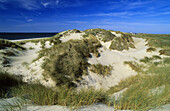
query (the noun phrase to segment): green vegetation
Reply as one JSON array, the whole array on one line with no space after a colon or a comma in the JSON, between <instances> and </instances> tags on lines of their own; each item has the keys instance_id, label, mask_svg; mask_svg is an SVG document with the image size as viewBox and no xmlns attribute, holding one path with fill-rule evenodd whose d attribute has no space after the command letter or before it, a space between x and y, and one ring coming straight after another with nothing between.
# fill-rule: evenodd
<instances>
[{"instance_id":1,"label":"green vegetation","mask_svg":"<svg viewBox=\"0 0 170 111\"><path fill-rule=\"evenodd\" d=\"M0 75L0 98L2 98L10 96L10 91L12 87L15 87L19 85L20 84L22 84L22 82L20 78L14 76L7 73L8 72L2 72L1 70Z\"/></svg>"},{"instance_id":2,"label":"green vegetation","mask_svg":"<svg viewBox=\"0 0 170 111\"><path fill-rule=\"evenodd\" d=\"M34 50L35 48L34 47L30 47L29 50Z\"/></svg>"},{"instance_id":3,"label":"green vegetation","mask_svg":"<svg viewBox=\"0 0 170 111\"><path fill-rule=\"evenodd\" d=\"M151 52L156 51L156 48L153 48L151 47L146 50L147 52Z\"/></svg>"},{"instance_id":4,"label":"green vegetation","mask_svg":"<svg viewBox=\"0 0 170 111\"><path fill-rule=\"evenodd\" d=\"M111 45L110 44L110 49L115 50L121 51L124 50L128 50L130 48L135 48L135 46L133 44L134 42L130 34L122 34L122 36L121 37L117 37L113 39Z\"/></svg>"},{"instance_id":5,"label":"green vegetation","mask_svg":"<svg viewBox=\"0 0 170 111\"><path fill-rule=\"evenodd\" d=\"M43 56L45 60L42 66L44 70L44 76L50 76L56 83L57 87L51 88L47 88L39 84L28 84L24 83L18 78L3 72L0 73L0 98L10 97L14 96L18 96L32 101L33 104L40 105L57 105L68 106L73 108L77 108L81 106L87 105L91 105L95 103L103 103L109 105L113 105L116 110L149 110L153 108L158 107L165 104L170 104L170 95L169 91L170 83L170 57L163 58L157 55L150 57L145 57L138 62L128 61L123 62L128 65L135 71L139 73L138 75L130 77L121 81L118 85L112 87L106 92L100 90L88 89L76 90L76 85L74 84L81 80L82 75L87 74L87 68L90 67L93 72L103 75L109 75L112 68L111 66L105 66L100 64L92 65L88 64L87 60L91 55L89 54L93 53L96 57L100 56L100 55L97 49L102 46L95 36L100 36L100 31L104 29L90 29L85 31L87 35L83 40L71 40L67 42L63 43L57 38L64 35L59 35L47 40L54 45L50 48L45 48L40 51L37 60ZM170 35L137 34L138 37L142 37L147 38L149 47L148 51L153 51L152 47L153 48L162 48L159 54L169 55L170 47ZM122 50L130 48L128 47L134 48L133 41L130 35L121 33L122 37L107 38L107 39L103 41L112 41L111 49L118 50ZM122 90L125 89L122 95L118 98L110 96L114 93ZM42 43L44 45L46 40L43 40ZM98 37L102 40L103 38Z\"/></svg>"},{"instance_id":6,"label":"green vegetation","mask_svg":"<svg viewBox=\"0 0 170 111\"><path fill-rule=\"evenodd\" d=\"M95 64L90 66L90 70L95 73L105 76L110 75L113 68L113 67L109 65L110 66L99 64Z\"/></svg>"},{"instance_id":7,"label":"green vegetation","mask_svg":"<svg viewBox=\"0 0 170 111\"><path fill-rule=\"evenodd\" d=\"M15 56L17 52L13 50L4 50L6 51L2 52L3 55L8 56Z\"/></svg>"},{"instance_id":8,"label":"green vegetation","mask_svg":"<svg viewBox=\"0 0 170 111\"><path fill-rule=\"evenodd\" d=\"M91 105L99 102L107 104L108 102L108 98L109 98L105 92L101 90L88 89L84 89L77 91L76 89L72 88L66 88L68 87L60 88L48 88L39 84L27 84L22 82L18 77L1 72L0 75L0 98L16 97L20 97L23 99L31 100L31 104L42 105L57 105L68 106L72 108L77 108L81 106L87 105Z\"/></svg>"},{"instance_id":9,"label":"green vegetation","mask_svg":"<svg viewBox=\"0 0 170 111\"><path fill-rule=\"evenodd\" d=\"M91 105L98 102L102 103L106 103L108 99L108 96L101 90L88 89L84 90L76 91L75 89L71 88L69 89L65 88L53 90L51 88L47 88L41 85L35 84L36 85L31 84L29 85L23 85L13 89L13 93L15 96L19 96L24 97L26 94L27 98L27 99L31 100L34 104L41 105L59 105L72 107L77 108L81 106L87 105Z\"/></svg>"},{"instance_id":10,"label":"green vegetation","mask_svg":"<svg viewBox=\"0 0 170 111\"><path fill-rule=\"evenodd\" d=\"M161 74L159 75L167 74L168 75L170 71L170 58L162 58L164 59L158 62L152 62L152 65L151 63L145 72L147 74Z\"/></svg>"},{"instance_id":11,"label":"green vegetation","mask_svg":"<svg viewBox=\"0 0 170 111\"><path fill-rule=\"evenodd\" d=\"M135 79L132 79L133 82L131 85L131 82L127 84L129 85L125 85L122 87L127 87L128 89L123 93L122 97L118 99L119 100L113 102L114 106L116 109L137 110L148 110L152 108L158 107L161 105L165 104L169 104L170 102L169 100L170 96L169 90L170 84L170 79L168 74L163 74L165 75L147 76L148 75L142 76L136 76L135 81L133 81ZM164 86L166 87L161 90L157 90L154 92L151 90L159 87L160 87ZM120 88L121 86L123 84L120 84ZM118 86L115 87L119 87L119 84Z\"/></svg>"},{"instance_id":12,"label":"green vegetation","mask_svg":"<svg viewBox=\"0 0 170 111\"><path fill-rule=\"evenodd\" d=\"M168 50L164 49L166 50L161 50L159 51L160 55L163 55L170 56L170 50Z\"/></svg>"},{"instance_id":13,"label":"green vegetation","mask_svg":"<svg viewBox=\"0 0 170 111\"><path fill-rule=\"evenodd\" d=\"M0 49L3 49L7 47L19 49L17 50L27 50L25 48L15 43L8 41L10 40L0 39Z\"/></svg>"},{"instance_id":14,"label":"green vegetation","mask_svg":"<svg viewBox=\"0 0 170 111\"><path fill-rule=\"evenodd\" d=\"M27 40L14 42L17 44L23 45L29 42L34 43L36 44L40 42L42 46L42 49L45 45L45 42L49 41L51 46L53 42L54 46L55 45L59 43L60 43L62 42L58 39L63 35L57 34L52 37L45 38L37 39Z\"/></svg>"},{"instance_id":15,"label":"green vegetation","mask_svg":"<svg viewBox=\"0 0 170 111\"><path fill-rule=\"evenodd\" d=\"M90 34L94 36L98 36L98 38L104 42L110 41L114 39L115 37L116 36L109 31L102 29L87 29L89 30L85 30L85 32L86 34L82 36L84 37L88 37Z\"/></svg>"},{"instance_id":16,"label":"green vegetation","mask_svg":"<svg viewBox=\"0 0 170 111\"><path fill-rule=\"evenodd\" d=\"M130 65L128 66L132 68L131 69L137 72L142 72L142 68L145 67L141 65L136 62L130 61L125 61L124 64Z\"/></svg>"},{"instance_id":17,"label":"green vegetation","mask_svg":"<svg viewBox=\"0 0 170 111\"><path fill-rule=\"evenodd\" d=\"M30 64L27 62L23 62L22 65L24 66L28 66Z\"/></svg>"},{"instance_id":18,"label":"green vegetation","mask_svg":"<svg viewBox=\"0 0 170 111\"><path fill-rule=\"evenodd\" d=\"M61 36L65 36L63 37L68 36L72 33L81 33L81 31L76 29L72 29L74 30L69 30L62 33Z\"/></svg>"},{"instance_id":19,"label":"green vegetation","mask_svg":"<svg viewBox=\"0 0 170 111\"><path fill-rule=\"evenodd\" d=\"M145 38L148 42L147 46L148 45L151 47L158 48L162 48L161 52L160 50L160 54L161 54L165 55L170 56L170 34L148 34L140 33L134 36L137 36L135 37Z\"/></svg>"},{"instance_id":20,"label":"green vegetation","mask_svg":"<svg viewBox=\"0 0 170 111\"><path fill-rule=\"evenodd\" d=\"M40 57L45 56L46 56L46 58L44 64L43 63L42 67L44 70L44 75L46 76L50 76L55 81L57 86L65 86L70 87L75 86L74 82L80 81L79 80L83 74L87 74L87 68L89 65L86 59L89 57L90 57L90 53L92 53L97 56L99 55L98 48L102 46L101 45L97 38L91 35L91 36L85 39L81 40L71 40L67 42L56 45L48 49L42 50L39 55Z\"/></svg>"},{"instance_id":21,"label":"green vegetation","mask_svg":"<svg viewBox=\"0 0 170 111\"><path fill-rule=\"evenodd\" d=\"M169 104L170 102L170 95L169 91L170 83L170 78L169 74L170 70L170 58L162 58L164 59L156 63L152 60L161 59L159 56L154 56L150 58L146 57L141 61L145 63L150 63L148 67L144 67L147 69L144 71L142 71L142 74L139 74L126 79L121 81L118 85L115 86L110 88L107 92L107 94L112 94L116 92L120 91L126 88L125 92L122 95L122 96L115 100L114 98L113 100L114 108L118 109L135 110L148 110L152 108L158 107L165 104ZM134 64L131 62L126 62L126 63L131 65L134 69L140 73L141 72L141 68L139 71L137 67L138 67L139 64Z\"/></svg>"},{"instance_id":22,"label":"green vegetation","mask_svg":"<svg viewBox=\"0 0 170 111\"><path fill-rule=\"evenodd\" d=\"M155 60L161 60L162 58L160 56L154 55L151 57L146 57L146 56L142 59L139 61L145 63L150 63L154 61Z\"/></svg>"}]
</instances>

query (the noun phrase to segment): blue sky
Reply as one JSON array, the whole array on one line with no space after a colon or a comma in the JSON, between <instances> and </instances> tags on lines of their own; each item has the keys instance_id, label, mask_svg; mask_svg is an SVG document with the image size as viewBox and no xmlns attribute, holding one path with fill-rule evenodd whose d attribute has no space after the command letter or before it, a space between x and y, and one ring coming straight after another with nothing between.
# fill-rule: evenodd
<instances>
[{"instance_id":1,"label":"blue sky","mask_svg":"<svg viewBox=\"0 0 170 111\"><path fill-rule=\"evenodd\" d=\"M126 32L157 33L170 33L170 0L0 0L0 32L58 32L70 29L76 29L83 30L91 28L100 28L114 30L118 30Z\"/></svg>"}]
</instances>

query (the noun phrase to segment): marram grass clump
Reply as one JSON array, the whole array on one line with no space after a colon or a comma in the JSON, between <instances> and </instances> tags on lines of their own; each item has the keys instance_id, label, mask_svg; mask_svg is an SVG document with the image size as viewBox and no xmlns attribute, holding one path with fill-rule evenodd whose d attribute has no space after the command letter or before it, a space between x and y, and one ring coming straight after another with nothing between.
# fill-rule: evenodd
<instances>
[{"instance_id":1,"label":"marram grass clump","mask_svg":"<svg viewBox=\"0 0 170 111\"><path fill-rule=\"evenodd\" d=\"M87 68L89 65L88 61L87 63L87 58L90 57L90 53L92 53L97 56L99 55L98 48L102 46L101 45L97 38L91 35L88 37L82 40L71 40L67 42L56 45L48 49L42 50L39 54L45 56L45 61L42 66L42 67L44 70L44 76L50 76L55 81L57 86L65 86L70 87L75 86L75 83L80 79L82 75L87 74Z\"/></svg>"},{"instance_id":2,"label":"marram grass clump","mask_svg":"<svg viewBox=\"0 0 170 111\"><path fill-rule=\"evenodd\" d=\"M67 87L61 88L47 88L39 84L26 84L15 88L13 88L13 95L18 96L31 100L32 103L36 105L58 105L71 107L76 108L81 107L87 105L91 105L97 103L103 103L108 104L108 100L109 98L107 94L103 91L102 90L88 89L82 89L78 91L76 89L72 88L65 88Z\"/></svg>"},{"instance_id":3,"label":"marram grass clump","mask_svg":"<svg viewBox=\"0 0 170 111\"><path fill-rule=\"evenodd\" d=\"M8 47L9 48L14 48L20 50L25 50L27 49L15 43L8 40L2 39L0 39L0 49L3 49Z\"/></svg>"},{"instance_id":4,"label":"marram grass clump","mask_svg":"<svg viewBox=\"0 0 170 111\"><path fill-rule=\"evenodd\" d=\"M120 37L117 37L113 39L109 48L113 50L119 50L117 51L128 50L130 48L135 48L133 39L132 38L130 34L124 34Z\"/></svg>"},{"instance_id":5,"label":"marram grass clump","mask_svg":"<svg viewBox=\"0 0 170 111\"><path fill-rule=\"evenodd\" d=\"M89 30L85 30L85 35L83 35L84 38L90 36L88 35L92 35L98 37L99 39L100 40L104 42L107 42L113 40L116 36L109 31L108 30L100 29L87 29Z\"/></svg>"},{"instance_id":6,"label":"marram grass clump","mask_svg":"<svg viewBox=\"0 0 170 111\"><path fill-rule=\"evenodd\" d=\"M156 51L156 48L153 48L151 47L146 50L148 52L152 52Z\"/></svg>"},{"instance_id":7,"label":"marram grass clump","mask_svg":"<svg viewBox=\"0 0 170 111\"><path fill-rule=\"evenodd\" d=\"M91 71L100 75L106 76L110 75L113 68L111 65L107 66L108 65L96 64L92 64L94 65L90 65L90 71Z\"/></svg>"},{"instance_id":8,"label":"marram grass clump","mask_svg":"<svg viewBox=\"0 0 170 111\"><path fill-rule=\"evenodd\" d=\"M0 71L0 98L4 98L10 96L10 92L12 91L10 91L12 87L16 87L21 84L23 83L21 79L22 78L17 77L13 75L8 74L10 73Z\"/></svg>"}]
</instances>

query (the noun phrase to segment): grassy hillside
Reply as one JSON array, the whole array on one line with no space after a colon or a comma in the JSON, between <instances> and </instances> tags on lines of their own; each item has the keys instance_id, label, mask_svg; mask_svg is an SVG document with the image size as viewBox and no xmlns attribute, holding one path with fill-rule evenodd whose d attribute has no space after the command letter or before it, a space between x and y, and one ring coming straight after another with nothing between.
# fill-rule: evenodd
<instances>
[{"instance_id":1,"label":"grassy hillside","mask_svg":"<svg viewBox=\"0 0 170 111\"><path fill-rule=\"evenodd\" d=\"M134 36L137 36L135 37L145 38L148 42L148 46L156 48L162 48L162 51L161 49L160 54L166 55L170 56L170 34L148 34L140 33Z\"/></svg>"},{"instance_id":2,"label":"grassy hillside","mask_svg":"<svg viewBox=\"0 0 170 111\"><path fill-rule=\"evenodd\" d=\"M115 108L118 109L148 110L148 109L158 107L164 104L169 104L170 102L170 93L169 89L170 85L170 59L169 55L170 47L170 34L137 34L136 36L141 38L145 38L148 42L148 46L152 48L162 48L163 53L159 54L163 54L168 56L164 58L160 58L162 57L156 55L151 57L145 57L141 59L139 63L130 61L125 62L125 64L129 65L132 69L139 73L139 75L128 78L126 80L122 80L117 86L113 87L110 88L107 92L108 94L112 94L126 88L128 89L123 93L122 97L115 101L114 102Z\"/></svg>"}]
</instances>

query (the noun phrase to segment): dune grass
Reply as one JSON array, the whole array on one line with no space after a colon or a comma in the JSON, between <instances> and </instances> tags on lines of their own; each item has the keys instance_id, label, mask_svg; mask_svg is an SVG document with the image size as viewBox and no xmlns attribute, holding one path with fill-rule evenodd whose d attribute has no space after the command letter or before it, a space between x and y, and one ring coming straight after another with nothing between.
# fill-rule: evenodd
<instances>
[{"instance_id":1,"label":"dune grass","mask_svg":"<svg viewBox=\"0 0 170 111\"><path fill-rule=\"evenodd\" d=\"M148 110L152 108L158 107L164 104L169 104L170 102L169 100L170 96L169 90L170 84L169 80L170 81L169 75L165 74L164 75L148 76L142 76L138 77L138 81L129 87L128 88L123 94L121 98L113 103L115 108L117 109L121 109L138 110ZM151 90L153 89L161 87L162 86L166 86L160 91L161 90L157 90L154 92Z\"/></svg>"},{"instance_id":2,"label":"dune grass","mask_svg":"<svg viewBox=\"0 0 170 111\"><path fill-rule=\"evenodd\" d=\"M131 77L121 81L118 85L115 86L110 88L107 92L108 94L112 94L116 92L118 92L126 88L128 89L123 93L121 97L118 98L118 100L115 100L115 98L113 98L112 103L113 104L115 109L120 110L124 109L129 110L148 110L153 108L158 107L165 104L169 104L170 102L170 92L169 94L170 80L169 73L164 69L161 70L165 73L161 73L158 71L156 71L154 72L158 75L141 75L141 74L134 76ZM162 87L164 88L161 88Z\"/></svg>"},{"instance_id":3,"label":"dune grass","mask_svg":"<svg viewBox=\"0 0 170 111\"><path fill-rule=\"evenodd\" d=\"M161 60L162 58L161 57L157 55L153 55L152 57L146 57L146 56L142 59L140 59L140 62L146 63L145 64L154 62L156 60Z\"/></svg>"},{"instance_id":4,"label":"dune grass","mask_svg":"<svg viewBox=\"0 0 170 111\"><path fill-rule=\"evenodd\" d=\"M151 47L146 50L148 52L152 52L156 51L156 48L153 48Z\"/></svg>"},{"instance_id":5,"label":"dune grass","mask_svg":"<svg viewBox=\"0 0 170 111\"><path fill-rule=\"evenodd\" d=\"M69 88L69 89L65 87L66 88L56 88L58 89L47 88L39 84L24 84L26 85L22 85L16 88L13 88L13 95L22 97L26 99L28 99L32 101L34 105L59 105L71 107L77 108L86 105L91 105L99 102L102 103L106 103L106 105L108 101L108 97L105 92L101 90L87 89L83 89L79 91L73 88Z\"/></svg>"},{"instance_id":6,"label":"dune grass","mask_svg":"<svg viewBox=\"0 0 170 111\"><path fill-rule=\"evenodd\" d=\"M121 37L117 37L113 39L111 44L109 48L113 50L119 50L117 51L128 50L130 48L135 48L134 43L133 45L134 42L130 34L125 34L123 33Z\"/></svg>"},{"instance_id":7,"label":"dune grass","mask_svg":"<svg viewBox=\"0 0 170 111\"><path fill-rule=\"evenodd\" d=\"M162 58L159 56L153 55L155 56L149 57L144 57L146 58L139 60L142 62L148 65L145 68L145 70L141 70L144 68L137 66L140 66L140 63L136 64L133 63L135 62L125 62L125 64L129 64L129 65L132 69L136 71L141 74L139 74L131 77L121 81L118 85L115 86L110 88L107 92L108 94L112 94L116 92L118 92L126 88L128 89L123 93L121 97L118 98L118 100L113 99L114 108L118 109L135 110L148 110L153 108L158 107L165 104L169 104L170 102L170 93L169 89L170 85L170 75L169 77L170 71L170 57ZM159 60L160 61L155 61L155 60Z\"/></svg>"},{"instance_id":8,"label":"dune grass","mask_svg":"<svg viewBox=\"0 0 170 111\"><path fill-rule=\"evenodd\" d=\"M91 71L100 75L106 76L110 75L113 68L113 67L109 65L110 66L99 64L92 64L94 65L90 65L90 71Z\"/></svg>"},{"instance_id":9,"label":"dune grass","mask_svg":"<svg viewBox=\"0 0 170 111\"><path fill-rule=\"evenodd\" d=\"M6 97L11 96L10 93L11 88L14 87L15 87L23 83L20 78L17 77L9 74L6 72L4 72L0 71L0 98L2 98Z\"/></svg>"},{"instance_id":10,"label":"dune grass","mask_svg":"<svg viewBox=\"0 0 170 111\"><path fill-rule=\"evenodd\" d=\"M41 56L45 56L45 61L42 66L42 67L44 70L44 75L46 76L50 76L55 81L57 86L66 86L70 87L75 86L74 82L80 81L79 80L83 74L87 74L87 68L89 65L88 61L87 63L87 58L90 57L90 53L92 53L97 56L99 55L97 48L99 48L101 45L97 38L91 35L91 36L86 38L82 40L71 40L67 42L56 45L48 49L42 50L39 55Z\"/></svg>"},{"instance_id":11,"label":"dune grass","mask_svg":"<svg viewBox=\"0 0 170 111\"><path fill-rule=\"evenodd\" d=\"M78 90L74 88L69 88L65 87L59 88L60 87L48 88L47 87L40 85L42 84L31 84L23 83L18 77L11 75L10 74L1 72L0 75L0 98L20 97L23 99L21 100L32 100L28 103L30 104L37 105L58 105L67 106L71 108L77 108L86 105L91 105L99 102L107 104L108 102L109 97L108 96L103 90L88 89L84 89Z\"/></svg>"},{"instance_id":12,"label":"dune grass","mask_svg":"<svg viewBox=\"0 0 170 111\"><path fill-rule=\"evenodd\" d=\"M124 64L129 65L130 68L135 71L139 73L143 72L142 68L144 68L144 66L140 64L136 63L138 62L130 61L125 61Z\"/></svg>"},{"instance_id":13,"label":"dune grass","mask_svg":"<svg viewBox=\"0 0 170 111\"><path fill-rule=\"evenodd\" d=\"M16 44L23 45L29 42L34 43L36 44L40 42L43 49L44 47L45 49L44 45L45 47L45 42L49 41L52 46L52 44L55 45L59 43L60 43L62 42L58 39L63 35L57 34L52 37L45 38L35 39L27 40L19 41L15 42Z\"/></svg>"},{"instance_id":14,"label":"dune grass","mask_svg":"<svg viewBox=\"0 0 170 111\"><path fill-rule=\"evenodd\" d=\"M162 48L162 50L160 52L161 55L165 55L170 56L170 34L150 34L140 33L135 35L136 37L145 38L148 42L148 44L147 45L154 48Z\"/></svg>"},{"instance_id":15,"label":"dune grass","mask_svg":"<svg viewBox=\"0 0 170 111\"><path fill-rule=\"evenodd\" d=\"M110 32L110 31L98 28L96 29L90 29L83 31L87 34L83 35L84 38L90 36L88 35L98 36L99 40L104 41L102 42L107 42L113 40L116 36Z\"/></svg>"},{"instance_id":16,"label":"dune grass","mask_svg":"<svg viewBox=\"0 0 170 111\"><path fill-rule=\"evenodd\" d=\"M148 66L145 67L139 63L126 61L125 64L127 64L134 70L140 74L126 79L121 81L118 85L112 87L106 92L101 90L87 89L83 89L78 91L74 88L74 83L80 79L82 74L86 74L87 67L90 66L87 62L87 58L90 57L90 53L95 53L98 55L97 47L98 49L101 45L94 36L90 35L83 40L73 40L55 45L51 48L47 49L43 49L40 53L40 57L46 56L45 62L42 66L45 71L44 74L52 77L56 82L58 87L52 88L47 88L39 84L20 84L17 79L10 76L5 75L8 79L3 79L6 77L0 75L0 86L1 90L0 94L2 98L9 93L8 92L12 90L12 95L24 97L22 98L31 100L35 105L58 105L74 107L75 108L86 105L91 105L98 102L103 103L114 106L115 110L121 109L128 110L148 110L166 104L170 104L170 93L169 89L170 85L170 58L162 58L156 55L152 57L145 57L139 61ZM169 50L169 43L165 40L169 41L169 35L166 35L166 37L161 38L162 35L156 35L155 40L153 35L144 35L139 36L149 37L148 42L151 47L161 47L163 51ZM127 88L120 98L116 99L109 96L114 93L124 89ZM6 82L9 81L16 81L12 85ZM102 72L101 68L100 66L96 68ZM6 84L5 88L3 84ZM134 42L129 39L129 41ZM145 68L145 70L142 69Z\"/></svg>"},{"instance_id":17,"label":"dune grass","mask_svg":"<svg viewBox=\"0 0 170 111\"><path fill-rule=\"evenodd\" d=\"M25 50L27 49L17 44L5 39L0 39L0 49L3 49L7 47L14 48L20 50Z\"/></svg>"}]
</instances>

